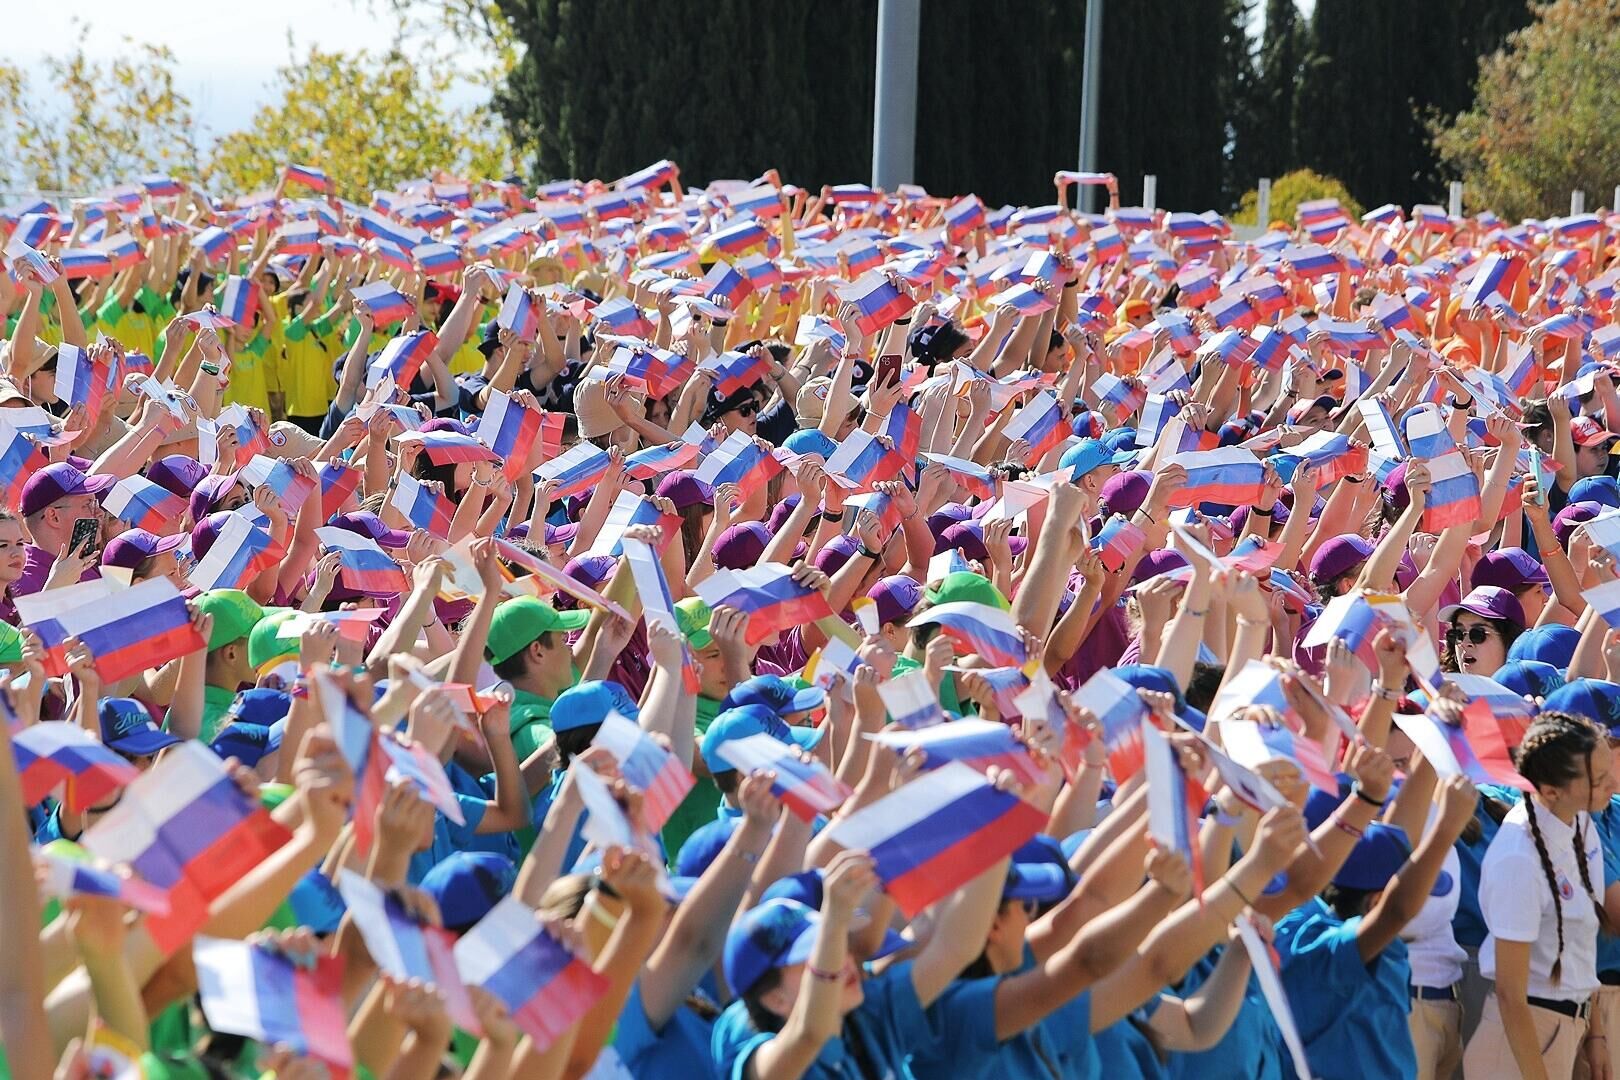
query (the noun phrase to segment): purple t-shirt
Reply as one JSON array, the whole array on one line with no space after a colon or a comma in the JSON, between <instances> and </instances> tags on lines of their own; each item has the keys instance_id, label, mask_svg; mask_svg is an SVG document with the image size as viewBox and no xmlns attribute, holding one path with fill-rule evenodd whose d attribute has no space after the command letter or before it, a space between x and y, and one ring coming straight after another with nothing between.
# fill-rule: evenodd
<instances>
[{"instance_id":1,"label":"purple t-shirt","mask_svg":"<svg viewBox=\"0 0 1620 1080\"><path fill-rule=\"evenodd\" d=\"M22 575L9 591L13 597L28 595L42 591L55 561L55 556L32 543L25 545L25 567ZM99 566L93 565L86 568L78 581L84 582L100 578Z\"/></svg>"}]
</instances>

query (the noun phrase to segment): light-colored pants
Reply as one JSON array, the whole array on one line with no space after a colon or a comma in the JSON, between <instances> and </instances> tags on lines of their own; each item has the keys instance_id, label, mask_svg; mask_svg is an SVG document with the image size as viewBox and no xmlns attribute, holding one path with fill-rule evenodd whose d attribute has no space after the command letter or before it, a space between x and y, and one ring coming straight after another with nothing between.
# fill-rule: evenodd
<instances>
[{"instance_id":1,"label":"light-colored pants","mask_svg":"<svg viewBox=\"0 0 1620 1080\"><path fill-rule=\"evenodd\" d=\"M1519 1073L1494 994L1485 1003L1480 1023L1464 1054L1464 1075L1471 1080L1519 1080ZM1586 1022L1551 1010L1531 1006L1530 1010L1537 1040L1548 1080L1567 1080L1572 1077L1586 1031Z\"/></svg>"},{"instance_id":2,"label":"light-colored pants","mask_svg":"<svg viewBox=\"0 0 1620 1080\"><path fill-rule=\"evenodd\" d=\"M1605 1035L1602 1045L1606 1044L1609 1048L1611 1074L1620 1078L1620 1053L1616 1047L1620 1040L1620 987L1603 986L1596 991L1592 1000L1593 1012L1601 1012L1601 1029ZM1590 1073L1583 1056L1577 1063L1574 1074L1577 1080L1588 1080Z\"/></svg>"},{"instance_id":3,"label":"light-colored pants","mask_svg":"<svg viewBox=\"0 0 1620 1080\"><path fill-rule=\"evenodd\" d=\"M1462 1043L1466 1046L1472 1038L1481 1017L1486 999L1492 996L1494 983L1482 975L1479 967L1478 948L1465 948L1468 957L1464 964L1462 978L1457 984L1462 1011L1461 1032Z\"/></svg>"},{"instance_id":4,"label":"light-colored pants","mask_svg":"<svg viewBox=\"0 0 1620 1080\"><path fill-rule=\"evenodd\" d=\"M1450 1080L1457 1074L1462 1062L1461 1018L1462 1010L1458 1001L1426 1000L1415 998L1411 1002L1409 1025L1417 1061L1417 1080Z\"/></svg>"}]
</instances>

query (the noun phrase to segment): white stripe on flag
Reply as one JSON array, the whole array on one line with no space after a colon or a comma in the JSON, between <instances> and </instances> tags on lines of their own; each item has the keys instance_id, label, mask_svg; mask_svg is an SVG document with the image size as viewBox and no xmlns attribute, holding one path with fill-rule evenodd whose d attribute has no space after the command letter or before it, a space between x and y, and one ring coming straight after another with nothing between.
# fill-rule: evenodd
<instances>
[{"instance_id":1,"label":"white stripe on flag","mask_svg":"<svg viewBox=\"0 0 1620 1080\"><path fill-rule=\"evenodd\" d=\"M457 968L466 984L481 986L530 941L542 932L534 911L515 898L507 895L455 944L454 953Z\"/></svg>"},{"instance_id":2,"label":"white stripe on flag","mask_svg":"<svg viewBox=\"0 0 1620 1080\"><path fill-rule=\"evenodd\" d=\"M252 957L253 947L245 942L198 936L193 944L193 957L203 1009L210 1026L216 1030L251 1037L264 1032L264 1020L261 1014Z\"/></svg>"},{"instance_id":3,"label":"white stripe on flag","mask_svg":"<svg viewBox=\"0 0 1620 1080\"><path fill-rule=\"evenodd\" d=\"M962 762L951 762L916 779L832 826L824 835L847 850L869 851L887 839L917 825L956 801L988 785L987 777Z\"/></svg>"}]
</instances>

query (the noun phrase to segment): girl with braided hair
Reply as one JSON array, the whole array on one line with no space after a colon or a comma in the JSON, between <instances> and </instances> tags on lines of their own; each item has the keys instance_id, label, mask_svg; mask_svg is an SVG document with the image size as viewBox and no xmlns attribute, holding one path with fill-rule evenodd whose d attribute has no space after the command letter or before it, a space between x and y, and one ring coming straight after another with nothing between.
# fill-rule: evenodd
<instances>
[{"instance_id":1,"label":"girl with braided hair","mask_svg":"<svg viewBox=\"0 0 1620 1080\"><path fill-rule=\"evenodd\" d=\"M1590 1000L1599 985L1596 969L1597 935L1606 918L1593 884L1603 882L1602 848L1590 814L1605 807L1613 791L1611 753L1604 732L1588 719L1551 710L1535 719L1514 754L1514 764L1531 788L1525 800L1508 812L1482 863L1478 900L1489 932L1479 954L1482 974L1495 980L1495 991L1465 1052L1464 1067L1467 1077L1517 1076L1567 1080L1583 1058L1593 1077L1610 1077L1602 1018L1590 1010Z\"/></svg>"}]
</instances>

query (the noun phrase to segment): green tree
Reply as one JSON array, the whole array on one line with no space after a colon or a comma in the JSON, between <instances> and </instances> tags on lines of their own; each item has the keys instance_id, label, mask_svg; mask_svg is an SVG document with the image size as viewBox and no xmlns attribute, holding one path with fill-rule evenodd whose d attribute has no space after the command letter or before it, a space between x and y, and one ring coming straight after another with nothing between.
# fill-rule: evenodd
<instances>
[{"instance_id":1,"label":"green tree","mask_svg":"<svg viewBox=\"0 0 1620 1080\"><path fill-rule=\"evenodd\" d=\"M1255 171L1251 181L1263 176L1279 177L1298 163L1298 149L1296 139L1296 100L1308 44L1307 27L1299 12L1296 0L1266 0L1252 107L1255 114L1255 125L1250 139L1244 149Z\"/></svg>"},{"instance_id":2,"label":"green tree","mask_svg":"<svg viewBox=\"0 0 1620 1080\"><path fill-rule=\"evenodd\" d=\"M142 172L167 171L194 177L199 166L199 132L190 101L175 86L175 58L167 48L125 40L125 49L113 60L101 62L90 59L83 48L87 28L81 26L72 53L39 58L37 79L19 67L0 63L0 181L28 188L85 192L128 181Z\"/></svg>"},{"instance_id":3,"label":"green tree","mask_svg":"<svg viewBox=\"0 0 1620 1080\"><path fill-rule=\"evenodd\" d=\"M1448 123L1436 123L1435 146L1442 160L1463 177L1469 204L1492 207L1509 219L1562 212L1571 190L1581 189L1596 197L1607 192L1615 179L1613 164L1620 155L1620 84L1613 76L1620 67L1620 4L1610 0L1556 0L1539 8L1535 22L1510 36L1504 49L1480 63L1477 102Z\"/></svg>"},{"instance_id":4,"label":"green tree","mask_svg":"<svg viewBox=\"0 0 1620 1080\"><path fill-rule=\"evenodd\" d=\"M330 52L314 48L280 68L274 88L275 100L257 110L247 130L221 138L210 159L210 179L227 191L250 191L270 186L288 160L317 165L327 172L337 194L364 199L371 191L444 170L464 176L502 176L510 169L510 152L504 135L484 110L448 108L443 101L456 79L451 67L431 54L408 56L396 48L380 54Z\"/></svg>"}]
</instances>

